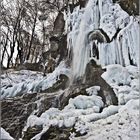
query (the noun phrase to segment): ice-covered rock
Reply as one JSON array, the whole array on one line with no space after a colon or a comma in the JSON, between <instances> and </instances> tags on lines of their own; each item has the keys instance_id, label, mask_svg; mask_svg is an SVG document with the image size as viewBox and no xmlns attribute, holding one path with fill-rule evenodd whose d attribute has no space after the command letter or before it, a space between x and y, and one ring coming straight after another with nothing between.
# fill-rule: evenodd
<instances>
[{"instance_id":1,"label":"ice-covered rock","mask_svg":"<svg viewBox=\"0 0 140 140\"><path fill-rule=\"evenodd\" d=\"M70 70L67 68L66 67L64 62L62 61L58 67L51 73L49 74L45 77L41 76L44 74L42 73L29 71L25 70L26 71L19 71L13 72L6 74L2 75L2 81L1 98L3 99L9 97L14 97L18 95L23 95L24 93L28 93L32 94L33 93L42 92L51 87L58 81L60 80L60 75L64 74L65 75L68 77L70 77Z\"/></svg>"},{"instance_id":2,"label":"ice-covered rock","mask_svg":"<svg viewBox=\"0 0 140 140\"><path fill-rule=\"evenodd\" d=\"M129 85L131 80L130 75L128 72L128 70L124 67L120 65L116 64L117 65L108 65L106 68L106 72L102 74L102 78L106 80L106 82L107 82L111 85L115 84L116 85L121 85L119 84L125 85Z\"/></svg>"},{"instance_id":3,"label":"ice-covered rock","mask_svg":"<svg viewBox=\"0 0 140 140\"><path fill-rule=\"evenodd\" d=\"M120 65L110 65L106 67L106 72L103 73L102 76L106 81L107 82L112 86L118 98L119 104L123 104L122 105L126 104L129 100L134 99L140 98L139 97L139 82L138 69L134 66L130 66L124 67Z\"/></svg>"},{"instance_id":4,"label":"ice-covered rock","mask_svg":"<svg viewBox=\"0 0 140 140\"><path fill-rule=\"evenodd\" d=\"M75 99L70 99L69 102L68 106L65 107L69 108L82 109L92 108L93 107L97 107L98 109L98 110L104 106L104 104L101 98L102 97L99 97L95 95L89 96L80 95L74 98Z\"/></svg>"},{"instance_id":5,"label":"ice-covered rock","mask_svg":"<svg viewBox=\"0 0 140 140\"><path fill-rule=\"evenodd\" d=\"M1 127L0 130L0 139L3 140L13 140L15 139L11 137L9 133L5 131L6 130Z\"/></svg>"},{"instance_id":6,"label":"ice-covered rock","mask_svg":"<svg viewBox=\"0 0 140 140\"><path fill-rule=\"evenodd\" d=\"M89 95L97 95L98 93L99 90L100 92L100 86L92 86L94 87L87 88L86 91Z\"/></svg>"},{"instance_id":7,"label":"ice-covered rock","mask_svg":"<svg viewBox=\"0 0 140 140\"><path fill-rule=\"evenodd\" d=\"M139 138L139 108L139 100L131 100L124 106L123 106L119 109L117 114L110 116L104 119L101 119L95 122L91 122L86 124L86 127L84 124L83 127L85 127L80 130L85 130L88 132L85 136L77 137L79 138L73 137L73 140L101 140L114 139L119 140L120 138L123 140L127 139L128 140L135 139L133 140L138 140Z\"/></svg>"}]
</instances>

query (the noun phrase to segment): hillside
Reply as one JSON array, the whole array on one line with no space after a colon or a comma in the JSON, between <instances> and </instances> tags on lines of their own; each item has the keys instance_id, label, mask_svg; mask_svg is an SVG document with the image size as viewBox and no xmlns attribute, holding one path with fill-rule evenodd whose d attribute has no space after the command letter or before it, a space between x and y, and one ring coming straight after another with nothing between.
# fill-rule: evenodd
<instances>
[{"instance_id":1,"label":"hillside","mask_svg":"<svg viewBox=\"0 0 140 140\"><path fill-rule=\"evenodd\" d=\"M52 0L48 1L36 0L32 1L20 0L13 0L11 4L4 0L2 4L2 27L1 76L1 139L4 140L95 140L139 140L139 81L140 53L139 32L140 28L139 13L139 2L135 0L78 0L58 1Z\"/></svg>"}]
</instances>

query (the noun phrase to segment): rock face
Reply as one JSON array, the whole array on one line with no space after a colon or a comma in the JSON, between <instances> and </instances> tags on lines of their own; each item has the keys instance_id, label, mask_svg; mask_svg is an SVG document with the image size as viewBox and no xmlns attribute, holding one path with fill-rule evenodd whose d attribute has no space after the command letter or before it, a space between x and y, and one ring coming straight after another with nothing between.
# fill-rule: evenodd
<instances>
[{"instance_id":1,"label":"rock face","mask_svg":"<svg viewBox=\"0 0 140 140\"><path fill-rule=\"evenodd\" d=\"M59 109L63 109L68 103L70 98L73 98L79 95L87 95L86 90L86 88L93 86L100 86L101 88L98 94L98 96L102 97L102 99L105 104L105 106L114 105L118 105L118 100L113 90L106 82L101 76L103 74L104 70L93 61L92 61L87 65L86 74L85 72L85 77L80 79L77 79L74 84L73 84L68 88L57 98L56 103L57 101L57 106Z\"/></svg>"},{"instance_id":2,"label":"rock face","mask_svg":"<svg viewBox=\"0 0 140 140\"><path fill-rule=\"evenodd\" d=\"M118 100L113 90L106 82L101 76L102 75L104 71L100 66L96 65L96 62L93 60L91 60L90 63L88 63L86 70L85 76L85 80L84 78L86 84L90 86L95 86L97 85L101 87L101 89L99 95L100 96L101 96L104 102L107 106L110 105L116 105L118 104Z\"/></svg>"},{"instance_id":3,"label":"rock face","mask_svg":"<svg viewBox=\"0 0 140 140\"><path fill-rule=\"evenodd\" d=\"M51 87L41 92L50 93L52 93L58 91L58 90L62 90L66 89L69 85L69 79L66 75L62 74L59 76L59 78L55 84Z\"/></svg>"},{"instance_id":4,"label":"rock face","mask_svg":"<svg viewBox=\"0 0 140 140\"><path fill-rule=\"evenodd\" d=\"M39 63L26 63L24 64L23 64L17 67L16 70L25 70L38 71L43 71L43 66Z\"/></svg>"},{"instance_id":5,"label":"rock face","mask_svg":"<svg viewBox=\"0 0 140 140\"><path fill-rule=\"evenodd\" d=\"M137 0L113 0L114 2L118 2L124 11L125 10L127 12L131 15L139 15L139 1Z\"/></svg>"},{"instance_id":6,"label":"rock face","mask_svg":"<svg viewBox=\"0 0 140 140\"><path fill-rule=\"evenodd\" d=\"M17 140L22 137L22 129L23 129L30 114L38 108L38 110L36 113L38 116L44 112L46 110L54 106L55 99L58 94L59 93L54 93L50 94L46 93L41 93L43 94L26 94L20 97L19 97L8 99L2 101L2 107L1 105L2 111L2 119L1 126L6 129L5 130L9 132L11 136ZM38 133L41 128L37 127L38 128L33 128L29 130L29 133L27 133L26 132L24 140L29 140L31 136L33 136ZM42 105L38 106L37 104L37 101L41 100L40 104ZM37 133L34 132L38 131L37 132Z\"/></svg>"},{"instance_id":7,"label":"rock face","mask_svg":"<svg viewBox=\"0 0 140 140\"><path fill-rule=\"evenodd\" d=\"M46 73L50 73L54 71L55 67L57 67L61 61L66 59L67 55L67 36L65 35L61 35L63 36L55 37L57 36L52 36L50 39L50 47L49 51L43 53L43 61L46 62L46 61L48 62L46 66L45 67L44 71L44 75L46 75Z\"/></svg>"},{"instance_id":8,"label":"rock face","mask_svg":"<svg viewBox=\"0 0 140 140\"><path fill-rule=\"evenodd\" d=\"M67 89L56 99L56 103L57 107L61 110L62 109L67 105L68 105L69 99L72 98L73 98L80 95L87 95L86 90L85 90L87 86L85 85L73 85L71 86Z\"/></svg>"},{"instance_id":9,"label":"rock face","mask_svg":"<svg viewBox=\"0 0 140 140\"><path fill-rule=\"evenodd\" d=\"M50 88L45 91L43 91L41 92L43 93L25 94L22 96L8 99L2 100L2 127L6 129L14 138L18 140L22 135L22 130L24 127L27 120L27 119L32 112L38 109L38 110L36 113L36 115L40 116L41 114L51 107L57 107L56 100L56 96L58 96L60 92L58 91L60 90L64 90L67 86L69 81L68 77L64 75L60 75L59 78L59 80ZM28 138L27 140L29 140L31 136L34 136L36 131L38 132L40 129L38 131L38 127L33 129L33 128L29 130L29 133L26 133L25 138L25 139ZM40 105L38 105L38 101L40 101ZM56 92L57 91L59 92Z\"/></svg>"},{"instance_id":10,"label":"rock face","mask_svg":"<svg viewBox=\"0 0 140 140\"><path fill-rule=\"evenodd\" d=\"M34 103L37 94L33 94L29 95L28 93L27 97L25 94L23 97L18 97L14 99L9 99L3 100L1 105L2 119L1 123L2 127L6 129L14 138L18 140L21 136L22 134L22 130L24 126L27 119L32 112L37 108L37 104L35 103Z\"/></svg>"},{"instance_id":11,"label":"rock face","mask_svg":"<svg viewBox=\"0 0 140 140\"><path fill-rule=\"evenodd\" d=\"M79 3L81 8L86 6L86 5L88 1L89 0L79 0Z\"/></svg>"},{"instance_id":12,"label":"rock face","mask_svg":"<svg viewBox=\"0 0 140 140\"><path fill-rule=\"evenodd\" d=\"M53 59L59 58L58 61L58 63L62 60L66 58L67 56L67 35L62 35L58 37L54 36L53 35L50 39L51 48L50 46L50 53L51 57L55 58Z\"/></svg>"},{"instance_id":13,"label":"rock face","mask_svg":"<svg viewBox=\"0 0 140 140\"><path fill-rule=\"evenodd\" d=\"M65 24L63 12L62 14L61 10L58 14L58 15L54 23L53 35L54 34L61 35L63 33Z\"/></svg>"}]
</instances>

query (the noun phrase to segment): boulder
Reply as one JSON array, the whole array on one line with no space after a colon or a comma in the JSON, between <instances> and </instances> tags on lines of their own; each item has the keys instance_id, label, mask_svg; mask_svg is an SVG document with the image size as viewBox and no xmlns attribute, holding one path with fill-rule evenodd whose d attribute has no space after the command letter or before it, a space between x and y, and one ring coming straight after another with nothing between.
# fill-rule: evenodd
<instances>
[{"instance_id":1,"label":"boulder","mask_svg":"<svg viewBox=\"0 0 140 140\"><path fill-rule=\"evenodd\" d=\"M102 75L104 71L101 67L102 66L98 66L94 60L92 60L87 64L86 73L85 71L85 76L84 80L85 84L89 85L90 86L100 86L101 88L99 94L99 96L101 96L106 106L113 105L118 105L118 100L113 90L106 82L101 76Z\"/></svg>"}]
</instances>

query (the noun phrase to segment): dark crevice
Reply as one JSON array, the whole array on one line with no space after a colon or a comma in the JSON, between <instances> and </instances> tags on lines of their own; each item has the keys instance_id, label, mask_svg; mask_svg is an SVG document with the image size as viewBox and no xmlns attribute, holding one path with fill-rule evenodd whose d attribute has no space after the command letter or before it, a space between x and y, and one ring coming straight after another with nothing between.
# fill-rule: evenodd
<instances>
[{"instance_id":1,"label":"dark crevice","mask_svg":"<svg viewBox=\"0 0 140 140\"><path fill-rule=\"evenodd\" d=\"M118 28L115 34L112 38L110 41L110 39L106 33L103 29L99 29L106 39L108 44L109 43L112 42L117 36L121 29Z\"/></svg>"}]
</instances>

